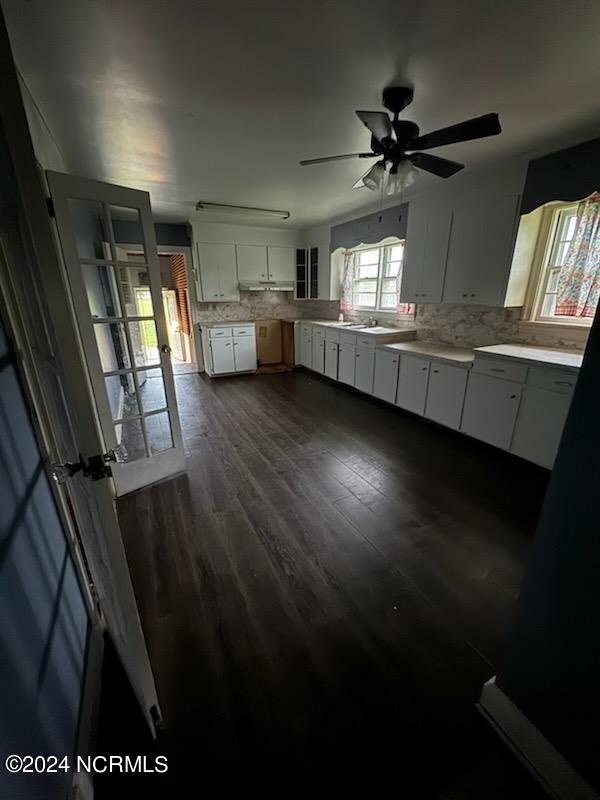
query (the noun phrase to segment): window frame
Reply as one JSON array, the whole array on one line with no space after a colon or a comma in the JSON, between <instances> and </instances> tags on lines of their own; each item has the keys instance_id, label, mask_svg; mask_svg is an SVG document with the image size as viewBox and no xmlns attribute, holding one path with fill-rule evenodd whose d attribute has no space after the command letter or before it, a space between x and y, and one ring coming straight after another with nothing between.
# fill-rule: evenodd
<instances>
[{"instance_id":1,"label":"window frame","mask_svg":"<svg viewBox=\"0 0 600 800\"><path fill-rule=\"evenodd\" d=\"M415 309L407 314L400 314L397 310L397 305L393 308L381 306L382 295L390 293L383 292L383 281L386 277L384 273L386 264L390 262L388 255L392 247L403 246L403 256L400 262L400 283L402 279L402 272L404 264L404 257L405 239L392 238L375 243L363 244L356 247L347 249L353 258L352 296L353 310L361 312L384 314L404 319L414 319ZM378 250L377 274L376 278L365 278L361 280L376 280L375 306L366 306L353 303L355 298L358 293L355 289L356 283L362 279L355 278L355 272L358 266L355 259L356 255L361 252ZM397 303L400 302L397 295Z\"/></svg>"},{"instance_id":2,"label":"window frame","mask_svg":"<svg viewBox=\"0 0 600 800\"><path fill-rule=\"evenodd\" d=\"M529 312L526 316L524 321L543 326L556 326L562 328L576 328L588 330L592 325L593 317L588 318L578 317L565 317L542 315L542 309L548 292L547 288L549 283L551 270L557 268L550 265L557 246L564 240L556 241L566 213L577 211L580 202L565 202L553 204L544 209L544 215L541 223L530 282L529 293Z\"/></svg>"}]
</instances>

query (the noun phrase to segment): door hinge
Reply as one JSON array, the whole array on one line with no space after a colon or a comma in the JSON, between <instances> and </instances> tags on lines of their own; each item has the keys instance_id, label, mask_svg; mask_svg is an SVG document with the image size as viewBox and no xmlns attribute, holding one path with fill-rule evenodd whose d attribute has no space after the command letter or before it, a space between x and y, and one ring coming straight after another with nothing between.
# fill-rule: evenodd
<instances>
[{"instance_id":1,"label":"door hinge","mask_svg":"<svg viewBox=\"0 0 600 800\"><path fill-rule=\"evenodd\" d=\"M120 444L107 452L94 455L86 459L79 453L79 462L51 463L50 474L55 483L63 485L71 477L80 472L86 477L94 481L113 476L109 463L122 463L126 461L128 456L125 446Z\"/></svg>"},{"instance_id":2,"label":"door hinge","mask_svg":"<svg viewBox=\"0 0 600 800\"><path fill-rule=\"evenodd\" d=\"M46 202L48 213L51 218L55 218L56 216L54 202L52 197L47 197Z\"/></svg>"}]
</instances>

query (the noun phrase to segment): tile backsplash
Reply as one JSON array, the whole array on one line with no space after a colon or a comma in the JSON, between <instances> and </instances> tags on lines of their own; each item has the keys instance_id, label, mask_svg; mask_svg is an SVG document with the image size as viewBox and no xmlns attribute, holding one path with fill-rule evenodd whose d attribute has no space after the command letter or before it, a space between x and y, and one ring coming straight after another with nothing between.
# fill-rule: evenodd
<instances>
[{"instance_id":1,"label":"tile backsplash","mask_svg":"<svg viewBox=\"0 0 600 800\"><path fill-rule=\"evenodd\" d=\"M442 342L456 346L473 347L508 342L581 350L585 348L585 342L578 336L567 330L546 329L524 324L521 320L521 310L517 308L509 309L470 305L424 304L418 305L415 319L411 321L389 315L379 317L376 311L372 314L381 324L402 328L417 328L417 339ZM294 301L290 293L278 292L240 292L240 302L224 303L194 303L194 312L195 321L274 319L295 318L338 319L339 302L314 300ZM347 321L365 322L372 313L354 311L343 314Z\"/></svg>"},{"instance_id":2,"label":"tile backsplash","mask_svg":"<svg viewBox=\"0 0 600 800\"><path fill-rule=\"evenodd\" d=\"M339 312L339 301L321 301L315 300L293 301L291 293L281 292L247 292L241 291L239 302L221 303L194 303L194 312L195 322L208 321L301 318L337 319Z\"/></svg>"}]
</instances>

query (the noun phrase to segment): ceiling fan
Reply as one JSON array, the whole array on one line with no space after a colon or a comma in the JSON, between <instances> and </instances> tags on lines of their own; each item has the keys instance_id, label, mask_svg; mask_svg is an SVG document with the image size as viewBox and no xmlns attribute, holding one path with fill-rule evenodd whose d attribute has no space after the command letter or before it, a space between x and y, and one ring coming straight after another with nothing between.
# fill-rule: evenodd
<instances>
[{"instance_id":1,"label":"ceiling fan","mask_svg":"<svg viewBox=\"0 0 600 800\"><path fill-rule=\"evenodd\" d=\"M357 188L364 186L375 191L381 188L387 179L387 194L393 194L412 184L418 175L418 168L447 179L463 168L463 164L419 151L499 134L501 130L498 113L491 113L422 135L415 123L398 119L400 112L413 101L413 91L410 87L393 86L383 89L383 104L393 115L393 119L385 112L355 111L358 117L371 133L371 151L305 160L301 161L302 166L346 159L382 157L352 187Z\"/></svg>"}]
</instances>

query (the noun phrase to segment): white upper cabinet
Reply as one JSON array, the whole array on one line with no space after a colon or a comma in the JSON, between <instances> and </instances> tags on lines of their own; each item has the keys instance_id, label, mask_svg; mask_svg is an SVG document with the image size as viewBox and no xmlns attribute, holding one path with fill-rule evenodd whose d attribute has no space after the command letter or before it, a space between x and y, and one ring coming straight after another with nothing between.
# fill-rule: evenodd
<instances>
[{"instance_id":1,"label":"white upper cabinet","mask_svg":"<svg viewBox=\"0 0 600 800\"><path fill-rule=\"evenodd\" d=\"M237 275L235 246L231 244L211 243L200 243L198 245L198 254L200 282L197 287L198 299L204 302L222 302L239 300L239 293Z\"/></svg>"},{"instance_id":2,"label":"white upper cabinet","mask_svg":"<svg viewBox=\"0 0 600 800\"><path fill-rule=\"evenodd\" d=\"M427 202L418 198L409 203L407 230L401 288L401 298L402 302L425 303L441 303L442 299L451 227L452 213L450 206L438 203Z\"/></svg>"},{"instance_id":3,"label":"white upper cabinet","mask_svg":"<svg viewBox=\"0 0 600 800\"><path fill-rule=\"evenodd\" d=\"M267 247L262 245L247 245L236 245L237 261L237 273L240 281L249 280L268 280Z\"/></svg>"},{"instance_id":4,"label":"white upper cabinet","mask_svg":"<svg viewBox=\"0 0 600 800\"><path fill-rule=\"evenodd\" d=\"M295 248L272 246L267 247L267 260L269 280L280 282L293 282L295 275L295 258L296 252Z\"/></svg>"},{"instance_id":5,"label":"white upper cabinet","mask_svg":"<svg viewBox=\"0 0 600 800\"><path fill-rule=\"evenodd\" d=\"M499 196L485 196L482 192L482 196L473 196L457 201L452 210L452 222L443 295L443 302L447 303L504 306L506 300L511 268L512 257L517 227L517 215L520 198L518 194L510 194Z\"/></svg>"}]
</instances>

